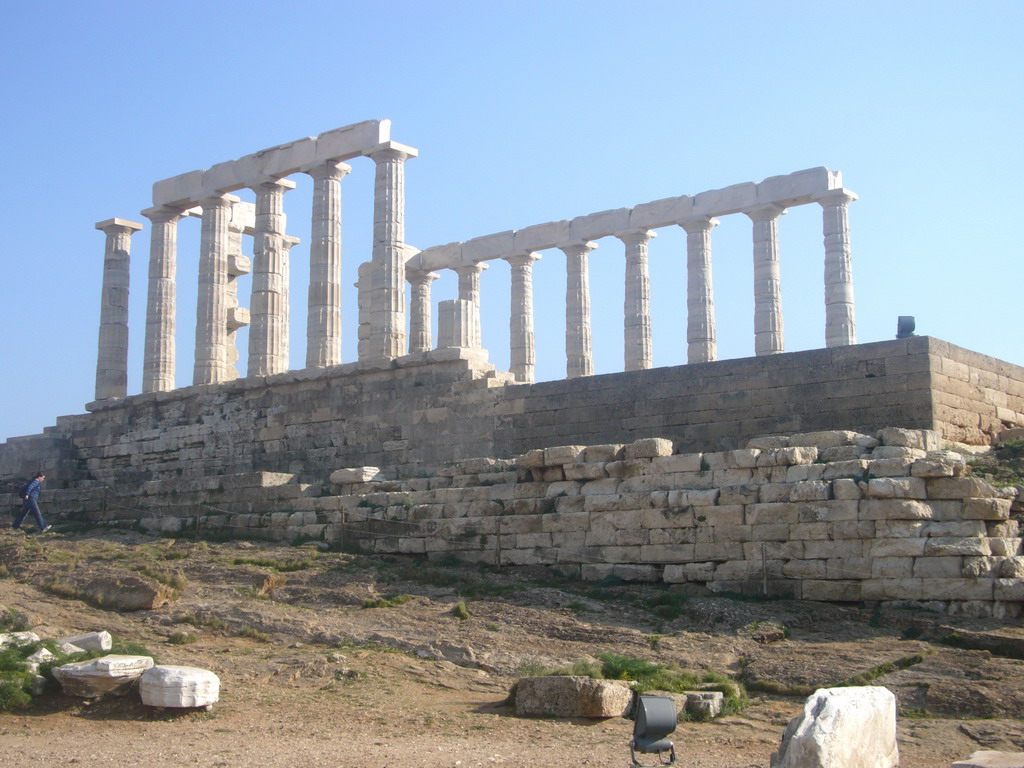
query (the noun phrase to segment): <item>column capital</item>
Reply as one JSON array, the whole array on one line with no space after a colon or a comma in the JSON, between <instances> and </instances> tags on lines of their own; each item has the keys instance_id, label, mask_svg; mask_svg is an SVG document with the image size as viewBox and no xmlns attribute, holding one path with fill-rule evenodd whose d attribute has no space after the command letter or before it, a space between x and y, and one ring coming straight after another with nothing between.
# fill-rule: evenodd
<instances>
[{"instance_id":1,"label":"column capital","mask_svg":"<svg viewBox=\"0 0 1024 768\"><path fill-rule=\"evenodd\" d=\"M378 163L388 160L395 159L402 161L418 156L418 149L392 141L388 141L363 151L363 154Z\"/></svg>"},{"instance_id":2,"label":"column capital","mask_svg":"<svg viewBox=\"0 0 1024 768\"><path fill-rule=\"evenodd\" d=\"M128 220L117 218L113 218L95 223L95 228L108 234L115 233L133 233L143 229L143 225L139 223Z\"/></svg>"},{"instance_id":3,"label":"column capital","mask_svg":"<svg viewBox=\"0 0 1024 768\"><path fill-rule=\"evenodd\" d=\"M329 160L325 162L302 170L315 180L339 180L343 178L351 172L352 167L346 163L336 160Z\"/></svg>"},{"instance_id":4,"label":"column capital","mask_svg":"<svg viewBox=\"0 0 1024 768\"><path fill-rule=\"evenodd\" d=\"M152 224L160 224L174 222L181 219L186 215L184 209L177 207L163 205L149 208L140 211L141 215L149 219Z\"/></svg>"},{"instance_id":5,"label":"column capital","mask_svg":"<svg viewBox=\"0 0 1024 768\"><path fill-rule=\"evenodd\" d=\"M288 191L296 188L296 183L286 178L273 178L271 177L252 184L249 188L258 193L262 191L272 191L277 190Z\"/></svg>"},{"instance_id":6,"label":"column capital","mask_svg":"<svg viewBox=\"0 0 1024 768\"><path fill-rule=\"evenodd\" d=\"M635 228L616 233L614 236L619 239L628 246L633 246L647 243L653 238L657 236L656 231L640 228Z\"/></svg>"},{"instance_id":7,"label":"column capital","mask_svg":"<svg viewBox=\"0 0 1024 768\"><path fill-rule=\"evenodd\" d=\"M509 255L501 258L513 267L529 266L541 258L541 254L531 251L522 253Z\"/></svg>"},{"instance_id":8,"label":"column capital","mask_svg":"<svg viewBox=\"0 0 1024 768\"><path fill-rule=\"evenodd\" d=\"M598 243L593 241L576 240L563 243L555 246L560 250L567 254L573 253L584 254L591 252L598 247Z\"/></svg>"},{"instance_id":9,"label":"column capital","mask_svg":"<svg viewBox=\"0 0 1024 768\"><path fill-rule=\"evenodd\" d=\"M438 273L430 271L421 270L407 265L405 271L407 281L414 285L418 284L422 284L426 285L440 277Z\"/></svg>"},{"instance_id":10,"label":"column capital","mask_svg":"<svg viewBox=\"0 0 1024 768\"><path fill-rule=\"evenodd\" d=\"M768 221L773 220L786 213L786 208L773 203L768 203L742 212L754 221Z\"/></svg>"},{"instance_id":11,"label":"column capital","mask_svg":"<svg viewBox=\"0 0 1024 768\"><path fill-rule=\"evenodd\" d=\"M836 206L850 203L857 200L858 196L850 190L843 188L838 188L815 195L812 199L824 207L829 206Z\"/></svg>"},{"instance_id":12,"label":"column capital","mask_svg":"<svg viewBox=\"0 0 1024 768\"><path fill-rule=\"evenodd\" d=\"M202 209L211 208L227 208L238 202L242 202L239 197L226 193L215 193L199 201L199 204Z\"/></svg>"},{"instance_id":13,"label":"column capital","mask_svg":"<svg viewBox=\"0 0 1024 768\"><path fill-rule=\"evenodd\" d=\"M490 267L486 262L472 262L474 263L452 267L452 270L459 275L468 275L479 274Z\"/></svg>"},{"instance_id":14,"label":"column capital","mask_svg":"<svg viewBox=\"0 0 1024 768\"><path fill-rule=\"evenodd\" d=\"M701 232L708 232L719 225L720 221L710 216L701 216L688 219L680 220L677 224L689 234Z\"/></svg>"}]
</instances>

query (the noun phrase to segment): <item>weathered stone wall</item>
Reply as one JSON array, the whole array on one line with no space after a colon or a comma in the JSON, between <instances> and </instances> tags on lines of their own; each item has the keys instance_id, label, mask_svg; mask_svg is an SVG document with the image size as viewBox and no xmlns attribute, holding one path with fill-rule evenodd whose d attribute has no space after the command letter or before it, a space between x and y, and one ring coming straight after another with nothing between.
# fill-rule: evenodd
<instances>
[{"instance_id":1,"label":"weathered stone wall","mask_svg":"<svg viewBox=\"0 0 1024 768\"><path fill-rule=\"evenodd\" d=\"M650 437L625 445L560 446L531 451L516 459L467 458L428 478L305 485L289 474L262 473L146 483L132 496L99 489L56 491L47 499L51 509L97 521L137 522L149 530L267 538L321 540L371 552L447 556L494 565L545 565L575 577L698 584L714 590L836 601L915 601L970 615L1019 615L1024 599L1024 561L1017 515L1024 510L1016 488L998 489L965 474L964 456L945 449L937 432L886 428L875 437L851 431L830 431L753 439L746 448L721 452L677 453L671 440Z\"/></svg>"},{"instance_id":2,"label":"weathered stone wall","mask_svg":"<svg viewBox=\"0 0 1024 768\"><path fill-rule=\"evenodd\" d=\"M12 439L0 446L0 480L15 482L40 468L47 472L49 488L108 485L119 493L148 481L262 471L286 472L317 480L340 466L374 465L388 468L393 477L415 477L467 456L509 457L543 446L628 442L648 436L668 437L690 452L741 447L750 437L840 428L872 432L890 424L936 430L949 439L976 444L990 443L1003 428L1024 425L1024 369L923 336L911 339L596 376L528 385L506 385L510 377L485 364L482 351L443 349L404 357L378 368L363 363L291 372L95 403L92 413L61 418L41 436Z\"/></svg>"}]
</instances>

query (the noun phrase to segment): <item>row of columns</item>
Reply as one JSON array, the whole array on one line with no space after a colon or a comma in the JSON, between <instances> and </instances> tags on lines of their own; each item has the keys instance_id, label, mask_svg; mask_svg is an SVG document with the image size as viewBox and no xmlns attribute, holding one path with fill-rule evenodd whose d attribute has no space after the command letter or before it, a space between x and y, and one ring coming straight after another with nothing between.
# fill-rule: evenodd
<instances>
[{"instance_id":1,"label":"row of columns","mask_svg":"<svg viewBox=\"0 0 1024 768\"><path fill-rule=\"evenodd\" d=\"M288 370L289 251L298 240L285 234L284 193L296 185L281 178L255 184L253 284L250 317L237 307L232 278L249 270L239 246L242 231L232 218L235 196L220 193L200 201L202 215L194 377L194 384L218 383L238 376L231 358L233 331L251 321L247 375L271 375ZM407 249L404 243L404 163L416 150L390 143L369 155L376 163L372 260L360 267L360 359L392 358L432 348L430 285L439 275L406 267ZM305 171L314 179L306 367L324 367L341 363L341 181L351 168L338 160ZM143 379L143 393L174 389L175 280L177 224L186 211L165 206L143 212L152 223ZM95 225L107 234L96 392L97 399L125 396L127 376L127 309L130 236L142 226L118 218ZM825 271L826 347L854 344L856 340L847 209L856 196L841 188L822 194ZM753 223L754 311L755 354L763 356L784 351L777 222L786 208L771 203L744 212ZM698 363L717 359L711 257L711 231L720 222L708 216L678 222L687 234L687 362ZM653 367L648 246L655 231L634 228L614 235L625 245L624 362L626 371ZM566 375L570 378L593 375L588 256L598 244L580 240L557 246L566 256ZM511 276L510 369L517 381L532 382L536 365L532 277L537 252L507 255ZM462 321L444 343L480 348L480 277L487 264L479 262L455 268ZM412 285L408 346L405 337L405 281Z\"/></svg>"},{"instance_id":2,"label":"row of columns","mask_svg":"<svg viewBox=\"0 0 1024 768\"><path fill-rule=\"evenodd\" d=\"M201 225L193 384L219 383L237 377L234 335L239 328L251 324L246 372L250 375L271 375L289 370L289 251L299 241L285 233L284 193L295 188L294 182L274 177L251 186L256 196L250 312L239 307L233 280L250 269L240 251L241 230L232 217L240 198L221 192L195 202L201 207ZM390 142L367 154L375 163L374 233L370 300L374 308L369 319L368 345L359 356L395 357L405 352L404 241L404 161L417 155L414 149ZM306 367L325 367L341 363L341 218L341 181L352 168L335 159L304 171L313 178ZM142 392L170 391L175 388L175 337L177 246L177 225L193 208L162 206L142 211L152 224ZM127 314L130 237L143 226L118 218L96 224L107 235L96 387L96 400L126 396L127 382Z\"/></svg>"},{"instance_id":3,"label":"row of columns","mask_svg":"<svg viewBox=\"0 0 1024 768\"><path fill-rule=\"evenodd\" d=\"M815 199L822 206L825 250L825 273L826 347L856 344L851 258L847 213L849 203L857 198L846 189L827 192ZM778 243L778 219L787 210L781 205L771 204L745 211L753 226L754 312L755 355L769 355L784 352L784 337ZM699 363L717 360L710 233L720 222L708 215L678 222L687 234L687 363ZM625 245L624 364L627 371L647 369L653 366L648 246L656 232L634 228L614 235ZM588 256L598 245L590 241L576 241L557 246L566 256L566 378L593 375ZM503 257L511 267L510 368L517 381L533 382L535 363L532 288L532 265L540 256L534 252ZM458 275L458 301L476 308L468 314L467 333L443 341L468 347L480 347L480 274L487 265L480 262L452 268ZM429 350L430 305L429 285L437 274L410 269L406 273L412 288L413 303L410 326L415 336L409 352Z\"/></svg>"}]
</instances>

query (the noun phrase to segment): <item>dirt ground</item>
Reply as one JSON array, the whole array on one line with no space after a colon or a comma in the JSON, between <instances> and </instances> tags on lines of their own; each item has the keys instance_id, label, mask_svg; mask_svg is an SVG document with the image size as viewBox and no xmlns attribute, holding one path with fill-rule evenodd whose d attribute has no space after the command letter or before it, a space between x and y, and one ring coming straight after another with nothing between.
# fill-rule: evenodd
<instances>
[{"instance_id":1,"label":"dirt ground","mask_svg":"<svg viewBox=\"0 0 1024 768\"><path fill-rule=\"evenodd\" d=\"M504 702L523 667L558 667L608 651L689 669L723 671L752 686L782 691L826 686L872 669L900 700L899 745L903 768L944 767L978 749L1024 750L1024 662L977 650L953 649L927 639L940 624L955 625L957 620L933 614L782 601L755 602L696 595L666 601L664 589L643 586L578 584L537 571L498 572L244 542L210 544L91 532L30 537L0 529L0 604L27 615L32 629L46 639L106 628L118 640L142 643L164 663L206 667L221 676L221 699L210 712L158 710L142 706L135 694L89 701L48 693L30 709L0 714L0 763L7 768L62 766L341 768L629 766L630 720L519 719ZM749 704L738 713L709 723L681 723L673 736L681 765L711 768L766 768L789 719L800 711L805 696L751 692ZM142 570L176 585L177 595L156 609L125 612L94 607L96 584ZM1016 641L1024 638L1021 621L960 620L963 627ZM364 604L408 594L392 606L364 608ZM461 620L452 610L462 600L471 615ZM185 631L195 638L183 645L168 641ZM762 631L783 626L788 638ZM897 662L919 656L921 660L905 667Z\"/></svg>"}]
</instances>

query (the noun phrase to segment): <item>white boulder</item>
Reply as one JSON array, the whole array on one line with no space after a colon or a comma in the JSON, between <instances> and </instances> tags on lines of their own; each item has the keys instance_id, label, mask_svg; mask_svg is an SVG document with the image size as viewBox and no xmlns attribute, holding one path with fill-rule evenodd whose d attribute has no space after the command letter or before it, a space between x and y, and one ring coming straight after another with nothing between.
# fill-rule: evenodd
<instances>
[{"instance_id":1,"label":"white boulder","mask_svg":"<svg viewBox=\"0 0 1024 768\"><path fill-rule=\"evenodd\" d=\"M818 689L805 703L803 713L792 720L786 728L779 750L771 756L771 768L895 768L899 763L896 735L896 698L890 691L881 686Z\"/></svg>"},{"instance_id":2,"label":"white boulder","mask_svg":"<svg viewBox=\"0 0 1024 768\"><path fill-rule=\"evenodd\" d=\"M112 654L90 660L66 664L53 669L53 675L61 685L65 694L85 698L94 698L108 693L123 694L140 678L144 671L152 667L154 663L151 657Z\"/></svg>"},{"instance_id":3,"label":"white boulder","mask_svg":"<svg viewBox=\"0 0 1024 768\"><path fill-rule=\"evenodd\" d=\"M40 637L32 632L25 631L21 632L0 633L0 649L16 646L20 646L27 645L31 643L39 642Z\"/></svg>"},{"instance_id":4,"label":"white boulder","mask_svg":"<svg viewBox=\"0 0 1024 768\"><path fill-rule=\"evenodd\" d=\"M365 467L347 468L339 469L331 473L329 477L330 482L336 484L341 484L371 482L384 479L380 469L376 467L364 466Z\"/></svg>"},{"instance_id":5,"label":"white boulder","mask_svg":"<svg viewBox=\"0 0 1024 768\"><path fill-rule=\"evenodd\" d=\"M520 679L516 687L515 706L517 716L568 717L581 717L602 718L623 716L632 705L633 691L625 681L596 680L586 676L539 676Z\"/></svg>"},{"instance_id":6,"label":"white boulder","mask_svg":"<svg viewBox=\"0 0 1024 768\"><path fill-rule=\"evenodd\" d=\"M216 674L208 670L186 666L158 665L146 670L140 678L139 689L143 705L160 707L209 707L218 700L220 680Z\"/></svg>"},{"instance_id":7,"label":"white boulder","mask_svg":"<svg viewBox=\"0 0 1024 768\"><path fill-rule=\"evenodd\" d=\"M973 753L965 759L953 763L952 768L1024 768L1024 752L1010 753L992 750L981 750Z\"/></svg>"}]
</instances>

